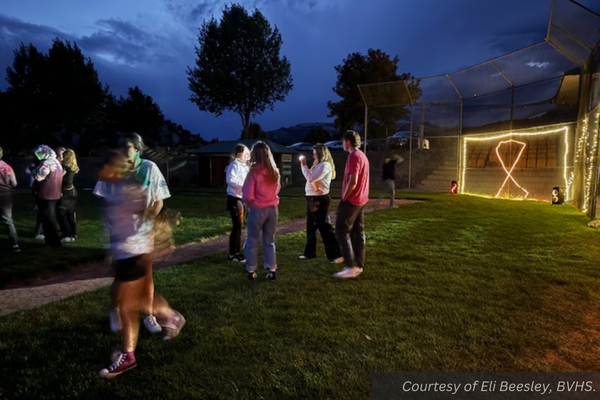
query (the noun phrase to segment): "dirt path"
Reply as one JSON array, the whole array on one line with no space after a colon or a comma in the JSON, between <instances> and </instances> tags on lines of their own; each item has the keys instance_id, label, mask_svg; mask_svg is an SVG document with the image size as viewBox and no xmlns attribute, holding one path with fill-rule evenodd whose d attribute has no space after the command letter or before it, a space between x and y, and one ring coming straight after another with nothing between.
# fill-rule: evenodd
<instances>
[{"instance_id":1,"label":"dirt path","mask_svg":"<svg viewBox=\"0 0 600 400\"><path fill-rule=\"evenodd\" d=\"M107 286L112 283L111 271L108 266L99 263L80 267L73 271L43 279L32 280L24 283L22 287L0 290L0 316L9 314L16 311L35 308L45 304L63 299L78 294ZM171 255L161 260L155 260L154 271L184 262L196 259L206 255L228 251L228 235L223 235L218 237L178 247ZM278 224L277 229L277 235L283 235L305 229L305 218ZM370 212L388 207L388 199L372 199L368 204L365 211ZM418 200L395 200L395 206L419 202ZM335 220L335 214L331 212L332 220Z\"/></svg>"}]
</instances>

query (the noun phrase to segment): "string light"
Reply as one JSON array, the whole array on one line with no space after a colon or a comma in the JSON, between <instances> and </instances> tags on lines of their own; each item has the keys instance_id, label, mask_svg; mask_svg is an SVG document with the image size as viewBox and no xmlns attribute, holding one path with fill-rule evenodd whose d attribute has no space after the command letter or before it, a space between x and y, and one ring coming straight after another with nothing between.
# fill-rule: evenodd
<instances>
[{"instance_id":1,"label":"string light","mask_svg":"<svg viewBox=\"0 0 600 400\"><path fill-rule=\"evenodd\" d=\"M593 135L593 139L591 148L586 153L586 157L587 169L585 177L584 203L582 209L584 213L588 212L591 201L591 193L593 176L594 176L595 161L598 144L598 128L600 116L600 113L596 113L595 117L595 121ZM589 124L584 124L587 133L586 138L586 143L589 137Z\"/></svg>"},{"instance_id":2,"label":"string light","mask_svg":"<svg viewBox=\"0 0 600 400\"><path fill-rule=\"evenodd\" d=\"M497 198L505 187L506 183L509 179L513 181L516 186L525 192L524 198L528 198L529 192L517 183L517 182L511 174L521 157L524 151L527 146L526 143L510 139L511 140L502 141L499 143L495 150L498 158L507 176L503 182L495 197ZM510 171L507 169L501 157L499 150L502 144L515 143L521 145L521 148L516 158L516 159L511 167Z\"/></svg>"},{"instance_id":3,"label":"string light","mask_svg":"<svg viewBox=\"0 0 600 400\"><path fill-rule=\"evenodd\" d=\"M462 156L462 164L461 179L460 183L461 193L465 192L467 169L467 150L469 142L475 142L496 141L505 139L512 140L523 145L517 158L517 162L521 156L525 148L525 143L514 140L511 138L546 136L557 134L563 134L565 143L563 170L563 177L566 188L565 198L569 200L572 181L567 179L568 171L567 167L569 146L569 126L564 126L559 128L543 131L521 132L511 132L490 136L471 136L463 137ZM496 195L498 197L508 179L512 179L515 184L526 193L524 198L515 197L510 199L527 199L529 192L517 183L512 177L511 173L516 165L516 161L508 172L503 161L499 155L497 146L496 152L507 176Z\"/></svg>"}]
</instances>

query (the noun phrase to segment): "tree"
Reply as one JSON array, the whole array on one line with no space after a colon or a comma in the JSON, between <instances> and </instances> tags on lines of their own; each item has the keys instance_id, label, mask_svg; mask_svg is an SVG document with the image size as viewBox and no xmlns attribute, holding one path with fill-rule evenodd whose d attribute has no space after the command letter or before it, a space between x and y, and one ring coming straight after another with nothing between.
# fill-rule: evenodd
<instances>
[{"instance_id":1,"label":"tree","mask_svg":"<svg viewBox=\"0 0 600 400\"><path fill-rule=\"evenodd\" d=\"M194 68L187 69L189 88L192 93L190 100L202 111L207 111L219 116L226 110L237 113L241 118L243 129L243 138L247 137L251 117L262 114L268 107L271 111L275 102L282 101L292 88L291 66L287 58L279 56L283 41L277 27L272 28L266 18L256 8L251 16L239 3L224 8L222 18L218 22L213 18L202 25L198 39L199 45L196 49L197 58Z\"/></svg>"},{"instance_id":2,"label":"tree","mask_svg":"<svg viewBox=\"0 0 600 400\"><path fill-rule=\"evenodd\" d=\"M242 132L242 139L250 139L255 140L268 139L268 135L267 134L258 123L254 122L249 125L249 126L246 134L244 138L244 132Z\"/></svg>"},{"instance_id":3,"label":"tree","mask_svg":"<svg viewBox=\"0 0 600 400\"><path fill-rule=\"evenodd\" d=\"M369 49L366 56L359 53L352 53L344 60L342 64L335 67L337 74L337 81L333 91L342 99L337 102L329 101L327 105L330 111L329 117L335 117L334 124L341 132L353 128L357 125L364 128L364 103L358 88L360 84L378 83L404 80L409 81L408 87L413 100L419 97L420 93L418 82L409 73L397 74L399 58L397 56L393 58L380 50ZM398 121L409 114L408 103L397 107L375 108L369 108L367 118L369 126L369 136L375 138L381 138L394 133Z\"/></svg>"},{"instance_id":4,"label":"tree","mask_svg":"<svg viewBox=\"0 0 600 400\"><path fill-rule=\"evenodd\" d=\"M162 143L161 133L165 124L165 118L160 108L151 96L144 94L137 85L133 88L128 88L128 98L120 97L116 104L114 115L118 129L123 132L128 132L135 131L142 135L149 145L157 145Z\"/></svg>"},{"instance_id":5,"label":"tree","mask_svg":"<svg viewBox=\"0 0 600 400\"><path fill-rule=\"evenodd\" d=\"M315 143L324 143L330 140L330 137L328 132L324 128L320 127L317 126L312 129L307 136L305 140L306 142Z\"/></svg>"},{"instance_id":6,"label":"tree","mask_svg":"<svg viewBox=\"0 0 600 400\"><path fill-rule=\"evenodd\" d=\"M42 141L48 143L48 134L54 134L55 140L71 146L78 141L80 135L85 134L96 135L92 131L96 130L103 124L106 117L104 109L109 92L108 88L101 84L91 59L85 57L77 45L55 39L47 55L41 53L30 43L27 47L23 44L15 51L12 67L6 68L8 85L7 93L17 112L12 118L19 131L26 139L26 144L34 145Z\"/></svg>"}]
</instances>

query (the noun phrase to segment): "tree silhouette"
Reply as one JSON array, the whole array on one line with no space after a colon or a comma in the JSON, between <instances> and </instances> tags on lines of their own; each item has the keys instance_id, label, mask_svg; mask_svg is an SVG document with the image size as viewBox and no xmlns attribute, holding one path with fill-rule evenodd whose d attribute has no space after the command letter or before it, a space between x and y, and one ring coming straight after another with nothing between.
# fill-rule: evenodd
<instances>
[{"instance_id":1,"label":"tree silhouette","mask_svg":"<svg viewBox=\"0 0 600 400\"><path fill-rule=\"evenodd\" d=\"M202 25L198 39L199 45L196 49L197 58L194 68L187 69L189 88L192 93L190 100L202 111L207 111L219 116L226 110L240 115L244 134L243 138L247 137L251 117L262 114L267 108L272 110L275 102L283 100L292 87L291 67L286 57L280 58L280 52L283 41L277 27L272 28L266 18L256 8L251 16L239 3L224 8L222 18L218 22L213 18Z\"/></svg>"},{"instance_id":2,"label":"tree silhouette","mask_svg":"<svg viewBox=\"0 0 600 400\"><path fill-rule=\"evenodd\" d=\"M330 111L329 117L335 117L334 124L341 132L355 127L364 125L364 103L357 85L364 84L406 80L410 82L408 86L414 100L419 96L418 82L407 73L401 74L397 73L399 57L392 58L381 50L369 49L366 56L356 52L350 54L341 64L335 67L337 74L337 81L333 91L342 99L337 102L329 101L327 105ZM373 138L384 137L395 132L398 121L410 112L405 105L382 108L372 108L368 109L369 136Z\"/></svg>"}]
</instances>

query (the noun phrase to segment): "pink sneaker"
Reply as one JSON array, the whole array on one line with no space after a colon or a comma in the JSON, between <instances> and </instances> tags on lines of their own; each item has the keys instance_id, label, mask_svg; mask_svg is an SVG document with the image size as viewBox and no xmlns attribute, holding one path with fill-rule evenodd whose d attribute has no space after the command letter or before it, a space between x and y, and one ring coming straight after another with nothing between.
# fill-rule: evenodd
<instances>
[{"instance_id":1,"label":"pink sneaker","mask_svg":"<svg viewBox=\"0 0 600 400\"><path fill-rule=\"evenodd\" d=\"M113 363L106 368L102 369L99 373L100 378L110 379L120 375L120 374L136 367L137 363L133 352L123 353L124 352L119 352L114 355L113 359Z\"/></svg>"},{"instance_id":2,"label":"pink sneaker","mask_svg":"<svg viewBox=\"0 0 600 400\"><path fill-rule=\"evenodd\" d=\"M182 314L175 310L172 310L172 314L163 319L164 318L159 318L159 322L165 332L165 337L164 335L163 340L167 341L173 339L178 336L186 321Z\"/></svg>"}]
</instances>

